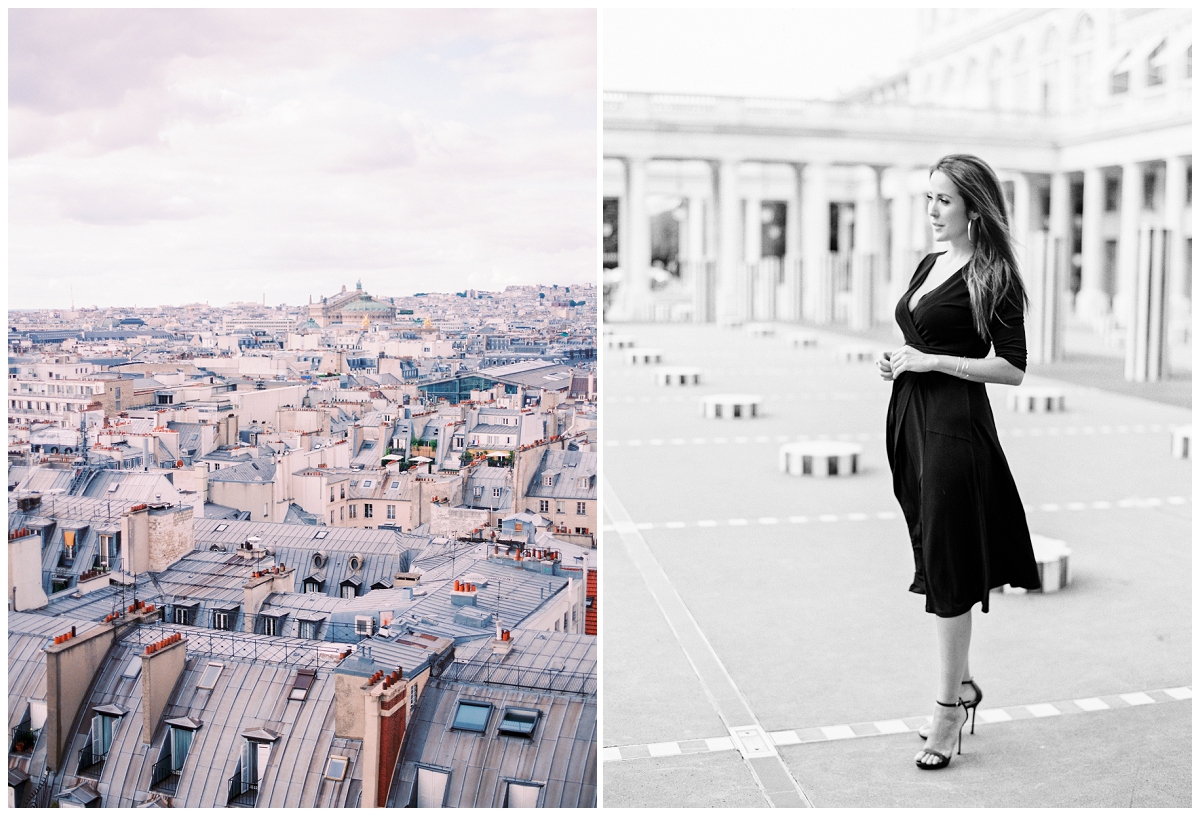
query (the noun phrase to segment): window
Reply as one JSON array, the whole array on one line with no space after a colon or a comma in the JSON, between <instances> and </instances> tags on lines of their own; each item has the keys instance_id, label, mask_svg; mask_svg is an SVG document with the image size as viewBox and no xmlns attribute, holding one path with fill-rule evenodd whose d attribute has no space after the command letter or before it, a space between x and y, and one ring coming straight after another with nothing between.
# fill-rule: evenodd
<instances>
[{"instance_id":1,"label":"window","mask_svg":"<svg viewBox=\"0 0 1200 816\"><path fill-rule=\"evenodd\" d=\"M365 503L363 507L364 507L364 518L373 518L373 504L369 503Z\"/></svg>"},{"instance_id":2,"label":"window","mask_svg":"<svg viewBox=\"0 0 1200 816\"><path fill-rule=\"evenodd\" d=\"M171 726L169 739L171 763L171 770L177 772L181 770L184 764L194 737L194 730L177 726Z\"/></svg>"},{"instance_id":3,"label":"window","mask_svg":"<svg viewBox=\"0 0 1200 816\"><path fill-rule=\"evenodd\" d=\"M237 614L237 608L222 610L214 610L212 624L213 629L232 631L236 622Z\"/></svg>"},{"instance_id":4,"label":"window","mask_svg":"<svg viewBox=\"0 0 1200 816\"><path fill-rule=\"evenodd\" d=\"M556 514L565 514L565 501L559 499L556 503Z\"/></svg>"},{"instance_id":5,"label":"window","mask_svg":"<svg viewBox=\"0 0 1200 816\"><path fill-rule=\"evenodd\" d=\"M328 531L319 531L314 535L314 539L319 540L325 539L328 535Z\"/></svg>"},{"instance_id":6,"label":"window","mask_svg":"<svg viewBox=\"0 0 1200 816\"><path fill-rule=\"evenodd\" d=\"M487 703L460 701L452 726L453 729L482 733L486 730L491 711L491 705Z\"/></svg>"},{"instance_id":7,"label":"window","mask_svg":"<svg viewBox=\"0 0 1200 816\"><path fill-rule=\"evenodd\" d=\"M473 489L473 493L475 498L482 498L484 488L481 486L475 486Z\"/></svg>"},{"instance_id":8,"label":"window","mask_svg":"<svg viewBox=\"0 0 1200 816\"><path fill-rule=\"evenodd\" d=\"M280 632L282 618L287 616L284 614L260 613L260 618L262 621L262 634L273 636L278 636Z\"/></svg>"},{"instance_id":9,"label":"window","mask_svg":"<svg viewBox=\"0 0 1200 816\"><path fill-rule=\"evenodd\" d=\"M492 492L493 498L501 498L502 489L499 487L495 487Z\"/></svg>"},{"instance_id":10,"label":"window","mask_svg":"<svg viewBox=\"0 0 1200 816\"><path fill-rule=\"evenodd\" d=\"M395 505L389 504L386 507L386 519L395 519Z\"/></svg>"},{"instance_id":11,"label":"window","mask_svg":"<svg viewBox=\"0 0 1200 816\"><path fill-rule=\"evenodd\" d=\"M340 497L341 499L345 499L345 485L343 484L341 485L340 486Z\"/></svg>"},{"instance_id":12,"label":"window","mask_svg":"<svg viewBox=\"0 0 1200 816\"><path fill-rule=\"evenodd\" d=\"M348 767L348 758L344 756L331 755L327 763L324 774L324 778L336 781L340 781L344 779L346 771Z\"/></svg>"},{"instance_id":13,"label":"window","mask_svg":"<svg viewBox=\"0 0 1200 816\"><path fill-rule=\"evenodd\" d=\"M216 526L213 532L223 532L228 529L228 524L223 523Z\"/></svg>"},{"instance_id":14,"label":"window","mask_svg":"<svg viewBox=\"0 0 1200 816\"><path fill-rule=\"evenodd\" d=\"M303 584L303 593L321 593L323 590L323 582L311 579L306 579Z\"/></svg>"},{"instance_id":15,"label":"window","mask_svg":"<svg viewBox=\"0 0 1200 816\"><path fill-rule=\"evenodd\" d=\"M176 604L173 608L173 619L174 623L182 625L194 625L195 615L197 608L197 604L182 605Z\"/></svg>"},{"instance_id":16,"label":"window","mask_svg":"<svg viewBox=\"0 0 1200 816\"><path fill-rule=\"evenodd\" d=\"M135 654L128 660L122 673L122 677L128 679L134 679L139 675L141 668L142 661L140 655Z\"/></svg>"},{"instance_id":17,"label":"window","mask_svg":"<svg viewBox=\"0 0 1200 816\"><path fill-rule=\"evenodd\" d=\"M1160 85L1164 83L1165 75L1165 67L1162 61L1162 56L1167 44L1164 39L1150 54L1147 59L1147 86Z\"/></svg>"},{"instance_id":18,"label":"window","mask_svg":"<svg viewBox=\"0 0 1200 816\"><path fill-rule=\"evenodd\" d=\"M530 737L533 732L540 717L540 711L536 709L507 708L497 728L497 733L515 736Z\"/></svg>"},{"instance_id":19,"label":"window","mask_svg":"<svg viewBox=\"0 0 1200 816\"><path fill-rule=\"evenodd\" d=\"M505 808L536 808L540 796L541 786L533 783L508 782L505 803Z\"/></svg>"},{"instance_id":20,"label":"window","mask_svg":"<svg viewBox=\"0 0 1200 816\"><path fill-rule=\"evenodd\" d=\"M539 512L544 513L549 513L549 500L539 500Z\"/></svg>"},{"instance_id":21,"label":"window","mask_svg":"<svg viewBox=\"0 0 1200 816\"><path fill-rule=\"evenodd\" d=\"M223 668L223 664L213 662L209 662L197 684L197 689L213 689L218 678Z\"/></svg>"},{"instance_id":22,"label":"window","mask_svg":"<svg viewBox=\"0 0 1200 816\"><path fill-rule=\"evenodd\" d=\"M552 474L546 474L543 478L543 485L545 486L552 487L554 483L554 478Z\"/></svg>"},{"instance_id":23,"label":"window","mask_svg":"<svg viewBox=\"0 0 1200 816\"><path fill-rule=\"evenodd\" d=\"M92 748L91 755L92 763L105 759L111 747L113 735L122 717L113 713L101 712L97 711L92 718L91 733Z\"/></svg>"},{"instance_id":24,"label":"window","mask_svg":"<svg viewBox=\"0 0 1200 816\"><path fill-rule=\"evenodd\" d=\"M369 479L362 482L363 489L372 487L374 481Z\"/></svg>"},{"instance_id":25,"label":"window","mask_svg":"<svg viewBox=\"0 0 1200 816\"><path fill-rule=\"evenodd\" d=\"M355 585L351 583L343 583L340 588L340 597L344 599L351 599L357 597L357 589Z\"/></svg>"},{"instance_id":26,"label":"window","mask_svg":"<svg viewBox=\"0 0 1200 816\"><path fill-rule=\"evenodd\" d=\"M1110 94L1115 95L1122 94L1128 92L1129 88L1130 71L1129 66L1132 51L1127 51L1117 64L1113 69L1110 75Z\"/></svg>"},{"instance_id":27,"label":"window","mask_svg":"<svg viewBox=\"0 0 1200 816\"><path fill-rule=\"evenodd\" d=\"M355 634L361 636L371 636L375 630L375 618L372 616L355 616Z\"/></svg>"},{"instance_id":28,"label":"window","mask_svg":"<svg viewBox=\"0 0 1200 816\"><path fill-rule=\"evenodd\" d=\"M1142 174L1143 184L1143 208L1147 210L1154 210L1157 188L1157 175L1154 171Z\"/></svg>"},{"instance_id":29,"label":"window","mask_svg":"<svg viewBox=\"0 0 1200 816\"><path fill-rule=\"evenodd\" d=\"M589 535L589 528L583 527L575 527L574 530L575 534L580 535Z\"/></svg>"},{"instance_id":30,"label":"window","mask_svg":"<svg viewBox=\"0 0 1200 816\"><path fill-rule=\"evenodd\" d=\"M339 520L345 520L345 507L343 507L345 506L339 507Z\"/></svg>"},{"instance_id":31,"label":"window","mask_svg":"<svg viewBox=\"0 0 1200 816\"><path fill-rule=\"evenodd\" d=\"M349 518L354 520L357 516L357 505L351 504L349 507Z\"/></svg>"},{"instance_id":32,"label":"window","mask_svg":"<svg viewBox=\"0 0 1200 816\"><path fill-rule=\"evenodd\" d=\"M576 508L577 515L587 515L587 503L582 501L579 502L577 502L577 510Z\"/></svg>"},{"instance_id":33,"label":"window","mask_svg":"<svg viewBox=\"0 0 1200 816\"><path fill-rule=\"evenodd\" d=\"M298 620L298 636L302 638L315 640L318 639L319 630L323 619L316 619L312 620Z\"/></svg>"},{"instance_id":34,"label":"window","mask_svg":"<svg viewBox=\"0 0 1200 816\"><path fill-rule=\"evenodd\" d=\"M1106 212L1117 212L1120 208L1120 179L1111 176L1107 176L1104 181L1104 193L1105 203L1104 207Z\"/></svg>"},{"instance_id":35,"label":"window","mask_svg":"<svg viewBox=\"0 0 1200 816\"><path fill-rule=\"evenodd\" d=\"M300 669L295 678L291 689L288 696L288 700L301 701L305 700L309 691L315 680L315 671L311 669Z\"/></svg>"},{"instance_id":36,"label":"window","mask_svg":"<svg viewBox=\"0 0 1200 816\"><path fill-rule=\"evenodd\" d=\"M335 491L333 487L331 485L330 490L330 498L329 500L331 503L335 501Z\"/></svg>"},{"instance_id":37,"label":"window","mask_svg":"<svg viewBox=\"0 0 1200 816\"><path fill-rule=\"evenodd\" d=\"M417 782L415 788L414 805L419 808L443 808L450 773L422 767L418 767Z\"/></svg>"},{"instance_id":38,"label":"window","mask_svg":"<svg viewBox=\"0 0 1200 816\"><path fill-rule=\"evenodd\" d=\"M400 484L399 481L393 481L390 485L389 489L393 490L398 489Z\"/></svg>"}]
</instances>

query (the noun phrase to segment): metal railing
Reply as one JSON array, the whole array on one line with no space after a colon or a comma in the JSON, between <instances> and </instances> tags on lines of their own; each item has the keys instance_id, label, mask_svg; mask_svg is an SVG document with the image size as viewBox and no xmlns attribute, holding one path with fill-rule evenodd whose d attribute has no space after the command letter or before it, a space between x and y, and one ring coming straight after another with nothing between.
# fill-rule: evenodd
<instances>
[{"instance_id":1,"label":"metal railing","mask_svg":"<svg viewBox=\"0 0 1200 816\"><path fill-rule=\"evenodd\" d=\"M258 785L256 781L248 782L244 780L240 766L229 781L228 806L237 807L255 807L258 793Z\"/></svg>"},{"instance_id":2,"label":"metal railing","mask_svg":"<svg viewBox=\"0 0 1200 816\"><path fill-rule=\"evenodd\" d=\"M171 756L169 753L153 765L151 788L174 794L177 788L180 775L179 769L173 769Z\"/></svg>"},{"instance_id":3,"label":"metal railing","mask_svg":"<svg viewBox=\"0 0 1200 816\"><path fill-rule=\"evenodd\" d=\"M107 752L101 753L95 753L93 750L93 740L89 737L79 752L79 762L77 772L79 775L87 774L91 775L97 773L91 769L96 768L102 764L107 756Z\"/></svg>"},{"instance_id":4,"label":"metal railing","mask_svg":"<svg viewBox=\"0 0 1200 816\"><path fill-rule=\"evenodd\" d=\"M556 671L546 668L538 669L506 666L489 659L455 660L448 664L438 677L442 679L459 682L504 686L591 696L597 693L597 677L593 674Z\"/></svg>"},{"instance_id":5,"label":"metal railing","mask_svg":"<svg viewBox=\"0 0 1200 816\"><path fill-rule=\"evenodd\" d=\"M39 732L25 727L18 727L14 732L12 741L10 745L10 751L17 753L32 753L36 744L38 738Z\"/></svg>"}]
</instances>

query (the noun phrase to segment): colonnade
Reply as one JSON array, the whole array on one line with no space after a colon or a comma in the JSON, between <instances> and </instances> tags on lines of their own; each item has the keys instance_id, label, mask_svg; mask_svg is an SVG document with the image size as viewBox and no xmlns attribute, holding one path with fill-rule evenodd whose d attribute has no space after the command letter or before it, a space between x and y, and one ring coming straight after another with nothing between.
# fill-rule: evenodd
<instances>
[{"instance_id":1,"label":"colonnade","mask_svg":"<svg viewBox=\"0 0 1200 816\"><path fill-rule=\"evenodd\" d=\"M821 161L767 162L739 156L621 156L623 189L605 191L619 199L619 265L624 275L610 319L649 319L651 238L646 199L654 191L668 190L684 199L686 230L679 245L693 321L800 320L817 324L844 323L858 331L891 320L891 312L921 255L934 249L925 211L927 168L903 164L867 165ZM1062 357L1064 325L1069 317L1120 337L1125 346L1126 376L1132 380L1155 380L1165 375L1168 326L1186 332L1190 313L1190 154L1158 160L1044 173L997 167L1009 204L1012 231L1030 297L1027 336L1031 363L1046 363ZM774 197L786 201L783 257L763 259L760 222L764 184L743 184L742 176L756 168L775 175ZM693 172L690 185L664 182L682 162L703 162L702 182ZM837 234L832 232L831 204L844 214ZM787 168L786 195L779 195L780 166ZM1080 270L1077 295L1070 279L1076 264Z\"/></svg>"}]
</instances>

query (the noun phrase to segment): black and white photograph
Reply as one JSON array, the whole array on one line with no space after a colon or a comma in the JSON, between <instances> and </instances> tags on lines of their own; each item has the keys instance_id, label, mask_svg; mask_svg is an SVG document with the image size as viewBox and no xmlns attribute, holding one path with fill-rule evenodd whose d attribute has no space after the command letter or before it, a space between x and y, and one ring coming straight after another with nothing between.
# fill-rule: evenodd
<instances>
[{"instance_id":1,"label":"black and white photograph","mask_svg":"<svg viewBox=\"0 0 1200 816\"><path fill-rule=\"evenodd\" d=\"M1191 807L1191 534L1192 14L1190 9L886 9L618 9L603 14L602 636L602 800L604 807Z\"/></svg>"}]
</instances>

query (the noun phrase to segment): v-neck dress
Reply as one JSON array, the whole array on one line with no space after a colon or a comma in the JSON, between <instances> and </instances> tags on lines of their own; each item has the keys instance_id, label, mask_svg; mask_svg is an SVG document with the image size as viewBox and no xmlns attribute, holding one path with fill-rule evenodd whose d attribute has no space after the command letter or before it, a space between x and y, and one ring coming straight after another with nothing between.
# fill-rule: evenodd
<instances>
[{"instance_id":1,"label":"v-neck dress","mask_svg":"<svg viewBox=\"0 0 1200 816\"><path fill-rule=\"evenodd\" d=\"M910 591L926 595L926 611L945 618L961 615L980 602L987 613L989 590L1007 584L1034 590L1041 587L1022 502L1000 445L985 384L938 372L907 372L895 377L887 415L887 451L895 492L906 520L914 554L915 572ZM929 274L939 253L926 256L918 266L909 288L894 311L907 345L922 352L980 359L993 347L996 354L1024 371L1027 359L1022 305L1010 297L999 305L989 327L990 341L979 336L974 327L965 277L961 268L940 285L925 293L910 312L909 301Z\"/></svg>"}]
</instances>

